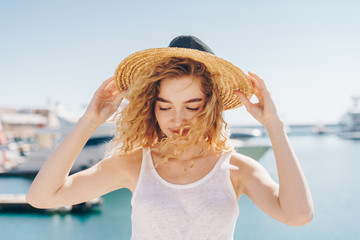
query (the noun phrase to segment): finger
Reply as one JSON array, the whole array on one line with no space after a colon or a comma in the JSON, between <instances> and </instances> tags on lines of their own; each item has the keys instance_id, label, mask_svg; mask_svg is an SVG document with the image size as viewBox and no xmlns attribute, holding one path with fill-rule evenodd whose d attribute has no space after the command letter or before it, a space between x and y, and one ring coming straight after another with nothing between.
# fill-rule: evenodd
<instances>
[{"instance_id":1,"label":"finger","mask_svg":"<svg viewBox=\"0 0 360 240\"><path fill-rule=\"evenodd\" d=\"M248 71L248 74L257 79L261 79L258 75L252 72Z\"/></svg>"},{"instance_id":2,"label":"finger","mask_svg":"<svg viewBox=\"0 0 360 240\"><path fill-rule=\"evenodd\" d=\"M248 75L247 74L248 77L251 81L254 88L255 89L261 89L260 83L259 83L255 77Z\"/></svg>"},{"instance_id":3,"label":"finger","mask_svg":"<svg viewBox=\"0 0 360 240\"><path fill-rule=\"evenodd\" d=\"M118 108L122 101L125 96L126 92L127 91L123 91L123 92L120 93L119 91L118 94L120 95L116 96L116 97L114 101L113 100L113 105L117 108Z\"/></svg>"},{"instance_id":4,"label":"finger","mask_svg":"<svg viewBox=\"0 0 360 240\"><path fill-rule=\"evenodd\" d=\"M110 82L106 87L104 90L111 93L112 95L116 95L121 93L117 87L116 86L114 81L112 82Z\"/></svg>"},{"instance_id":5,"label":"finger","mask_svg":"<svg viewBox=\"0 0 360 240\"><path fill-rule=\"evenodd\" d=\"M247 75L252 82L254 90L254 94L258 99L260 102L263 98L261 93L262 89L259 83L254 77Z\"/></svg>"},{"instance_id":6,"label":"finger","mask_svg":"<svg viewBox=\"0 0 360 240\"><path fill-rule=\"evenodd\" d=\"M115 80L113 76L112 78L111 76L110 81L108 81L106 87L112 87L112 88L116 87L115 82Z\"/></svg>"},{"instance_id":7,"label":"finger","mask_svg":"<svg viewBox=\"0 0 360 240\"><path fill-rule=\"evenodd\" d=\"M97 89L96 93L103 93L108 85L110 84L108 83L111 83L114 78L115 77L111 77L107 79L108 80L103 81L99 88Z\"/></svg>"},{"instance_id":8,"label":"finger","mask_svg":"<svg viewBox=\"0 0 360 240\"><path fill-rule=\"evenodd\" d=\"M252 104L246 96L246 95L239 90L234 90L234 94L238 96L243 104L245 105L246 109L249 109L252 105Z\"/></svg>"},{"instance_id":9,"label":"finger","mask_svg":"<svg viewBox=\"0 0 360 240\"><path fill-rule=\"evenodd\" d=\"M263 79L262 79L255 74L250 72L249 70L249 74L253 75L249 77L252 79L254 79L255 82L257 82L257 86L259 86L259 88L258 88L260 92L258 93L261 93L262 97L263 98L267 97L270 93L266 86L266 85Z\"/></svg>"},{"instance_id":10,"label":"finger","mask_svg":"<svg viewBox=\"0 0 360 240\"><path fill-rule=\"evenodd\" d=\"M103 82L100 87L101 88L105 88L108 84L112 82L114 78L114 76L110 77L106 80L104 81Z\"/></svg>"},{"instance_id":11,"label":"finger","mask_svg":"<svg viewBox=\"0 0 360 240\"><path fill-rule=\"evenodd\" d=\"M253 77L259 84L261 88L266 90L267 88L263 79L261 78L256 74L249 71L248 70L249 75Z\"/></svg>"},{"instance_id":12,"label":"finger","mask_svg":"<svg viewBox=\"0 0 360 240\"><path fill-rule=\"evenodd\" d=\"M106 80L106 84L102 90L106 93L112 95L112 96L116 96L121 93L120 92L115 83L114 77L111 77L110 79L111 81Z\"/></svg>"},{"instance_id":13,"label":"finger","mask_svg":"<svg viewBox=\"0 0 360 240\"><path fill-rule=\"evenodd\" d=\"M107 82L107 83L104 88L105 91L112 91L117 90L117 89L114 78L112 78L111 81Z\"/></svg>"},{"instance_id":14,"label":"finger","mask_svg":"<svg viewBox=\"0 0 360 240\"><path fill-rule=\"evenodd\" d=\"M254 77L260 77L258 75L250 71L248 71L249 74Z\"/></svg>"},{"instance_id":15,"label":"finger","mask_svg":"<svg viewBox=\"0 0 360 240\"><path fill-rule=\"evenodd\" d=\"M258 89L255 89L254 92L254 94L259 102L262 103L263 101L263 97L261 93L261 91L260 93Z\"/></svg>"},{"instance_id":16,"label":"finger","mask_svg":"<svg viewBox=\"0 0 360 240\"><path fill-rule=\"evenodd\" d=\"M250 72L251 71L247 72L250 74L248 75L252 80L253 81L256 83L259 88L262 88L262 84L261 83L262 79L255 74Z\"/></svg>"}]
</instances>

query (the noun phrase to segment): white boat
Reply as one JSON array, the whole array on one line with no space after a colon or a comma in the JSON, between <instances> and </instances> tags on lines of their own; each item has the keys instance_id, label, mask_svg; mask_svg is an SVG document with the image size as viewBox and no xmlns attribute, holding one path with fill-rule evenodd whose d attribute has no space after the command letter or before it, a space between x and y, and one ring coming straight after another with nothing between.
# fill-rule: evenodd
<instances>
[{"instance_id":1,"label":"white boat","mask_svg":"<svg viewBox=\"0 0 360 240\"><path fill-rule=\"evenodd\" d=\"M265 132L260 128L246 127L233 127L229 129L231 133L230 139L233 144L236 151L237 152L252 158L258 160L271 148L270 144L264 143L257 141L258 137L264 136Z\"/></svg>"},{"instance_id":2,"label":"white boat","mask_svg":"<svg viewBox=\"0 0 360 240\"><path fill-rule=\"evenodd\" d=\"M315 135L320 135L327 134L329 132L327 128L324 124L318 124L312 127L312 133L317 134Z\"/></svg>"},{"instance_id":3,"label":"white boat","mask_svg":"<svg viewBox=\"0 0 360 240\"><path fill-rule=\"evenodd\" d=\"M18 144L12 141L9 141L4 130L3 131L2 123L2 119L0 119L0 173L5 172L15 167L21 163L22 163L24 159L18 147Z\"/></svg>"},{"instance_id":4,"label":"white boat","mask_svg":"<svg viewBox=\"0 0 360 240\"><path fill-rule=\"evenodd\" d=\"M12 142L13 143L8 143L7 146L0 146L0 173L6 172L13 168L14 168L23 163L25 159L24 156L21 155L21 151L19 151L18 146L17 144Z\"/></svg>"},{"instance_id":5,"label":"white boat","mask_svg":"<svg viewBox=\"0 0 360 240\"><path fill-rule=\"evenodd\" d=\"M26 194L0 194L0 212L36 212L55 213L59 213L63 214L68 213L82 213L95 210L99 208L103 202L103 199L99 197L85 202L73 205L47 209L41 209L35 208L28 204L26 200Z\"/></svg>"},{"instance_id":6,"label":"white boat","mask_svg":"<svg viewBox=\"0 0 360 240\"><path fill-rule=\"evenodd\" d=\"M61 125L59 129L44 128L35 133L35 143L29 148L31 148L26 154L22 163L18 164L7 171L2 172L3 175L35 175L39 170L55 149L57 145L61 142L74 126L76 122L58 116L58 119ZM113 138L114 128L111 124L105 124L98 128L85 145L75 162L71 170L71 173L77 172L88 168L94 165L102 159L104 158L106 149L105 143L109 141Z\"/></svg>"},{"instance_id":7,"label":"white boat","mask_svg":"<svg viewBox=\"0 0 360 240\"><path fill-rule=\"evenodd\" d=\"M356 140L360 140L360 108L359 104L360 96L354 96L353 98L354 104L352 108L348 110L348 111L344 116L340 122L340 130L338 133L339 136L343 138Z\"/></svg>"},{"instance_id":8,"label":"white boat","mask_svg":"<svg viewBox=\"0 0 360 240\"><path fill-rule=\"evenodd\" d=\"M253 158L253 159L258 160L271 148L270 144L266 143L262 143L259 141L244 141L237 139L231 139L231 141L234 146L235 151L239 153L247 156Z\"/></svg>"},{"instance_id":9,"label":"white boat","mask_svg":"<svg viewBox=\"0 0 360 240\"><path fill-rule=\"evenodd\" d=\"M233 128L230 130L231 134L231 136L230 137L234 139L239 139L246 140L250 138L262 136L264 134L263 131L257 128L250 128L236 127L238 128Z\"/></svg>"}]
</instances>

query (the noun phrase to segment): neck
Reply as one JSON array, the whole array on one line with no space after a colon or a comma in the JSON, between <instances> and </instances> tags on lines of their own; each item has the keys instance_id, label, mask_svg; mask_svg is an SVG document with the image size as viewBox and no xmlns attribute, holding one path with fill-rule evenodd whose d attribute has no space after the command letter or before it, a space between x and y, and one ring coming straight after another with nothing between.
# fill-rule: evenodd
<instances>
[{"instance_id":1,"label":"neck","mask_svg":"<svg viewBox=\"0 0 360 240\"><path fill-rule=\"evenodd\" d=\"M180 154L175 152L175 151L172 147L166 148L165 152L162 153L160 150L159 145L154 146L154 150L160 154L161 155L170 157L167 159L172 160L177 160L184 161L193 160L196 158L203 156L207 154L212 150L206 142L202 142L191 146L187 148L184 152L180 153Z\"/></svg>"},{"instance_id":2,"label":"neck","mask_svg":"<svg viewBox=\"0 0 360 240\"><path fill-rule=\"evenodd\" d=\"M205 144L199 144L192 146L187 149L181 154L179 156L175 159L185 161L193 159L197 157L201 154L201 155L205 154L210 151L209 150Z\"/></svg>"}]
</instances>

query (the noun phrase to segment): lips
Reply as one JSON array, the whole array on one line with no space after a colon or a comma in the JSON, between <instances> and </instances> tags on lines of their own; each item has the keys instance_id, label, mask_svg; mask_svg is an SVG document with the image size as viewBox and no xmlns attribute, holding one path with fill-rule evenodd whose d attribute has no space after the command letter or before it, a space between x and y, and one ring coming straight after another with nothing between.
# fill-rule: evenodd
<instances>
[{"instance_id":1,"label":"lips","mask_svg":"<svg viewBox=\"0 0 360 240\"><path fill-rule=\"evenodd\" d=\"M168 129L170 130L172 134L175 134L180 135L180 129ZM186 135L188 133L189 129L183 129L182 134L182 136Z\"/></svg>"}]
</instances>

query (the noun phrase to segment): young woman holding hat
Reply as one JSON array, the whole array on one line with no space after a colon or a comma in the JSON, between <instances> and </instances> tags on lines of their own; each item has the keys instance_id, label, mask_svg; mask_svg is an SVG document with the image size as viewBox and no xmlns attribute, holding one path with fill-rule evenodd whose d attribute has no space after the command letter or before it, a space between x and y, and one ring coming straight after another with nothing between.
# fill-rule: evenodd
<instances>
[{"instance_id":1,"label":"young woman holding hat","mask_svg":"<svg viewBox=\"0 0 360 240\"><path fill-rule=\"evenodd\" d=\"M35 179L27 195L27 201L35 207L48 208L74 204L86 201L120 188L128 188L133 194L132 201L132 239L233 239L234 228L239 211L237 201L242 194L246 194L257 206L272 217L283 223L296 226L305 225L311 221L313 213L312 198L300 165L291 147L271 96L263 80L255 74L246 75L238 68L225 60L215 56L209 47L193 36L180 36L173 40L167 48L149 49L132 54L121 62L114 76L105 81L96 92L87 110L72 131L45 163ZM233 150L222 114L224 110L240 107L243 103L249 113L264 126L270 138L275 155L279 179L278 185L260 164L249 157L238 154ZM110 155L91 168L69 176L70 169L81 150L94 131L116 112L124 96L130 102L115 115L116 131ZM253 93L257 97L258 103L249 102Z\"/></svg>"}]
</instances>

